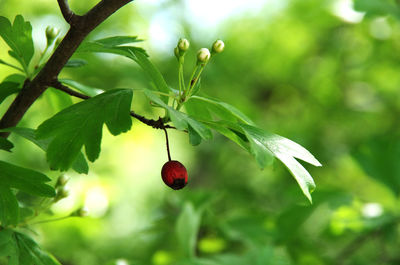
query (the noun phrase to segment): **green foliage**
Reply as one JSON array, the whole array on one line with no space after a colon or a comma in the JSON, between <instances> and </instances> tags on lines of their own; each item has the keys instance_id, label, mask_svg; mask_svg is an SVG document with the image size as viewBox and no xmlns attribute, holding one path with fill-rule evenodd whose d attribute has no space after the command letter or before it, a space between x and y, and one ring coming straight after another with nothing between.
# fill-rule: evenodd
<instances>
[{"instance_id":1,"label":"green foliage","mask_svg":"<svg viewBox=\"0 0 400 265\"><path fill-rule=\"evenodd\" d=\"M35 130L29 128L15 127L14 128L10 128L2 131L8 131L25 138L26 139L30 141L39 147L46 152L47 152L48 147L50 142L50 139L37 139L36 133ZM88 164L82 152L79 152L79 153L72 165L72 169L76 171L77 173L81 173L88 174L89 168Z\"/></svg>"},{"instance_id":2,"label":"green foliage","mask_svg":"<svg viewBox=\"0 0 400 265\"><path fill-rule=\"evenodd\" d=\"M17 200L11 188L17 189L32 195L48 197L54 197L55 193L54 188L44 183L51 180L43 174L35 171L10 164L2 161L0 161L0 191L1 189L0 198L0 220L2 225L6 226L10 224L17 225L19 220L19 209Z\"/></svg>"},{"instance_id":3,"label":"green foliage","mask_svg":"<svg viewBox=\"0 0 400 265\"><path fill-rule=\"evenodd\" d=\"M0 248L0 256L9 256L9 265L20 265L24 264L29 265L62 265L57 261L50 255L42 250L33 239L26 235L9 229L0 231L0 246L4 246L4 248Z\"/></svg>"},{"instance_id":4,"label":"green foliage","mask_svg":"<svg viewBox=\"0 0 400 265\"><path fill-rule=\"evenodd\" d=\"M4 138L0 138L0 149L2 150L9 151L9 153L14 146L13 143L8 140Z\"/></svg>"},{"instance_id":5,"label":"green foliage","mask_svg":"<svg viewBox=\"0 0 400 265\"><path fill-rule=\"evenodd\" d=\"M377 16L386 16L384 15L390 14L398 18L400 18L400 9L398 3L395 2L397 1L389 0L354 0L354 6L356 10L360 11L367 12L368 15Z\"/></svg>"},{"instance_id":6,"label":"green foliage","mask_svg":"<svg viewBox=\"0 0 400 265\"><path fill-rule=\"evenodd\" d=\"M9 96L20 91L20 85L19 83L11 82L7 82L7 81L0 84L0 104Z\"/></svg>"},{"instance_id":7,"label":"green foliage","mask_svg":"<svg viewBox=\"0 0 400 265\"><path fill-rule=\"evenodd\" d=\"M32 57L34 53L34 47L32 37L32 27L30 23L25 21L21 15L17 15L14 20L13 24L6 18L0 15L0 35L12 50L8 53L19 62L27 74L29 64Z\"/></svg>"},{"instance_id":8,"label":"green foliage","mask_svg":"<svg viewBox=\"0 0 400 265\"><path fill-rule=\"evenodd\" d=\"M93 162L99 157L103 124L105 123L112 134L117 135L130 129L132 123L130 115L130 106L132 98L132 91L124 89L113 89L90 99L76 104L63 110L51 118L40 125L37 130L37 139L51 139L47 151L47 157L49 164L52 169L59 169L63 171L69 169L72 164L76 160L83 145L85 146L85 152L88 160Z\"/></svg>"}]
</instances>

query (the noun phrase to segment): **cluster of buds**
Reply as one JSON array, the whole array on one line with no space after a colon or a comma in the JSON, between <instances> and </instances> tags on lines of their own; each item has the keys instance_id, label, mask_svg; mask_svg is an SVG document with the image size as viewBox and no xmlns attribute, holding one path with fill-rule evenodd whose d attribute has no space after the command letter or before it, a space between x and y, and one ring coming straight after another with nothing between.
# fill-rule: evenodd
<instances>
[{"instance_id":1,"label":"cluster of buds","mask_svg":"<svg viewBox=\"0 0 400 265\"><path fill-rule=\"evenodd\" d=\"M56 189L56 195L54 199L54 202L58 202L60 200L69 196L69 190L65 187L69 179L66 175L63 174L58 177L55 187Z\"/></svg>"}]
</instances>

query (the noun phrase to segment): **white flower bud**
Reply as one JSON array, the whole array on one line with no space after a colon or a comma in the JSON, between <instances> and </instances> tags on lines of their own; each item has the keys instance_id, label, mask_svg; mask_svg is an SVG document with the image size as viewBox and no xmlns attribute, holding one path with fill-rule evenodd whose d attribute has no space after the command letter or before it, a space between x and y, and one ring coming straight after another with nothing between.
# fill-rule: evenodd
<instances>
[{"instance_id":1,"label":"white flower bud","mask_svg":"<svg viewBox=\"0 0 400 265\"><path fill-rule=\"evenodd\" d=\"M59 29L54 27L48 26L46 29L45 33L46 33L47 42L48 44L52 43L53 40L57 37L59 33Z\"/></svg>"},{"instance_id":2,"label":"white flower bud","mask_svg":"<svg viewBox=\"0 0 400 265\"><path fill-rule=\"evenodd\" d=\"M188 50L190 45L189 41L186 39L180 39L177 46L179 49L179 50L184 52Z\"/></svg>"},{"instance_id":3,"label":"white flower bud","mask_svg":"<svg viewBox=\"0 0 400 265\"><path fill-rule=\"evenodd\" d=\"M213 43L212 50L212 51L216 53L220 53L223 52L224 48L224 42L221 40L217 40Z\"/></svg>"},{"instance_id":4,"label":"white flower bud","mask_svg":"<svg viewBox=\"0 0 400 265\"><path fill-rule=\"evenodd\" d=\"M208 62L211 56L210 51L206 48L202 48L198 51L197 56L197 61L198 65L199 63L203 64Z\"/></svg>"},{"instance_id":5,"label":"white flower bud","mask_svg":"<svg viewBox=\"0 0 400 265\"><path fill-rule=\"evenodd\" d=\"M58 188L57 187L56 193L56 197L55 195L54 201L57 202L62 199L68 197L70 192L69 191L68 189L62 186Z\"/></svg>"}]
</instances>

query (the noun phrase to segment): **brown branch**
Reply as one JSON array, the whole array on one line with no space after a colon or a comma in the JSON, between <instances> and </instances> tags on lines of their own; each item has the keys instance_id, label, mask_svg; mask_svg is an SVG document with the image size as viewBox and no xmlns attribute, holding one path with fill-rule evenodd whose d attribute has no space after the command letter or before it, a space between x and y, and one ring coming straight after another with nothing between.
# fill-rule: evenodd
<instances>
[{"instance_id":1,"label":"brown branch","mask_svg":"<svg viewBox=\"0 0 400 265\"><path fill-rule=\"evenodd\" d=\"M74 13L70 8L68 2L68 0L57 0L58 3L63 16L67 23L72 24L70 25L75 24L76 19L77 21L77 17Z\"/></svg>"},{"instance_id":2,"label":"brown branch","mask_svg":"<svg viewBox=\"0 0 400 265\"><path fill-rule=\"evenodd\" d=\"M0 121L0 129L16 126L29 108L36 100L51 84L57 77L64 66L87 35L106 19L123 6L133 0L102 0L83 16L76 16L67 34L43 68L31 82L26 82L24 86L12 103ZM60 8L68 13L66 1L62 1ZM1 137L8 137L9 133L0 133Z\"/></svg>"},{"instance_id":3,"label":"brown branch","mask_svg":"<svg viewBox=\"0 0 400 265\"><path fill-rule=\"evenodd\" d=\"M149 119L145 118L145 117L135 113L136 112L132 111L131 110L130 115L143 123L156 129L175 129L177 128L169 125L166 125L161 117L157 120ZM64 85L60 82L58 80L55 80L51 83L51 87L55 88L68 94L75 97L86 100L87 99L91 98L91 97L84 94L78 92Z\"/></svg>"}]
</instances>

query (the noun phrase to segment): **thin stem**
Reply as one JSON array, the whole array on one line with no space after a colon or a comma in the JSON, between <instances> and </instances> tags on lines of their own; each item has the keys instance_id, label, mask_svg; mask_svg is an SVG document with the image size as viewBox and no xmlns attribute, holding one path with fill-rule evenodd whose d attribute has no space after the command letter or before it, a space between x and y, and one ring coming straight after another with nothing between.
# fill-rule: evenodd
<instances>
[{"instance_id":1,"label":"thin stem","mask_svg":"<svg viewBox=\"0 0 400 265\"><path fill-rule=\"evenodd\" d=\"M188 86L187 90L190 90L192 86L192 81L197 71L198 67L198 65L196 65L193 71L189 80Z\"/></svg>"},{"instance_id":2,"label":"thin stem","mask_svg":"<svg viewBox=\"0 0 400 265\"><path fill-rule=\"evenodd\" d=\"M204 70L205 66L206 65L202 65L200 69L200 70L197 75L194 79L193 85L192 83L188 92L188 97L190 97L193 90L199 79L201 75L203 70Z\"/></svg>"},{"instance_id":3,"label":"thin stem","mask_svg":"<svg viewBox=\"0 0 400 265\"><path fill-rule=\"evenodd\" d=\"M168 158L169 161L171 161L170 151L169 147L169 143L167 131L164 127L163 129L165 133L166 139L166 143Z\"/></svg>"},{"instance_id":4,"label":"thin stem","mask_svg":"<svg viewBox=\"0 0 400 265\"><path fill-rule=\"evenodd\" d=\"M63 220L69 218L73 216L70 215L66 216L57 218L44 220L31 223L30 225L34 225L39 224L52 222L57 221Z\"/></svg>"}]
</instances>

